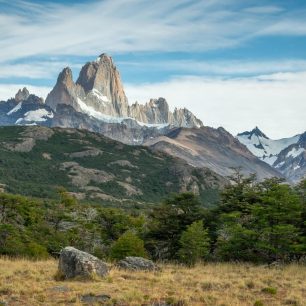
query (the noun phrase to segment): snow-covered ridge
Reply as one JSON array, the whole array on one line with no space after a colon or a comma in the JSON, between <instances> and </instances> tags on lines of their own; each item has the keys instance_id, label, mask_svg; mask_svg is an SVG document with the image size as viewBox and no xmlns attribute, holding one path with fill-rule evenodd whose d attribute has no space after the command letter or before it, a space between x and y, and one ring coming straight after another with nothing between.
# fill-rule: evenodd
<instances>
[{"instance_id":1,"label":"snow-covered ridge","mask_svg":"<svg viewBox=\"0 0 306 306\"><path fill-rule=\"evenodd\" d=\"M125 120L133 120L137 122L140 126L154 127L160 129L165 127L169 125L168 123L164 124L151 124L140 122L130 117L116 117L103 114L101 112L97 111L92 107L87 105L84 101L79 98L77 100L78 104L83 112L88 115L104 122L111 123L121 123Z\"/></svg>"},{"instance_id":2,"label":"snow-covered ridge","mask_svg":"<svg viewBox=\"0 0 306 306\"><path fill-rule=\"evenodd\" d=\"M267 163L273 165L277 158L277 156L281 151L289 146L298 142L300 135L292 136L294 137L280 139L276 140L270 139L263 134L262 132L258 133L254 130L250 132L246 132L236 135L237 139L243 144L256 156Z\"/></svg>"},{"instance_id":3,"label":"snow-covered ridge","mask_svg":"<svg viewBox=\"0 0 306 306\"><path fill-rule=\"evenodd\" d=\"M22 108L22 102L19 102L14 108L7 113L7 115L10 115L16 112Z\"/></svg>"}]
</instances>

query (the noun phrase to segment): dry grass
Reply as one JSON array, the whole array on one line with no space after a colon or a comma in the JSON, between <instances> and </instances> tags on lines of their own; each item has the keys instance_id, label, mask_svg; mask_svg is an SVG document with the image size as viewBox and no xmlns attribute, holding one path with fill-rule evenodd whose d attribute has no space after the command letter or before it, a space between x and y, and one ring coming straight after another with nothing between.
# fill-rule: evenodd
<instances>
[{"instance_id":1,"label":"dry grass","mask_svg":"<svg viewBox=\"0 0 306 306\"><path fill-rule=\"evenodd\" d=\"M57 270L57 262L53 260L42 261L14 260L6 258L0 258L0 304L5 301L9 305L82 305L80 299L82 295L89 294L97 295L106 294L112 297L105 305L157 305L161 301L174 305L253 305L258 306L265 305L269 306L276 305L306 305L306 266L291 265L281 268L268 268L257 266L239 264L214 264L200 265L191 269L179 266L169 265L162 266L162 272L129 272L112 269L109 276L104 279L90 282L72 281L57 281L53 278Z\"/></svg>"}]
</instances>

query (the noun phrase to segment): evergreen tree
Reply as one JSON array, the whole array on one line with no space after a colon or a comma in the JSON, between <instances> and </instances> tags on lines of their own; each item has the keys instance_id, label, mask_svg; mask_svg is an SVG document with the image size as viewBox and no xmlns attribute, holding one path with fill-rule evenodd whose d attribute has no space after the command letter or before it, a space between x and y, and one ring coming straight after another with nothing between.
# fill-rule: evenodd
<instances>
[{"instance_id":1,"label":"evergreen tree","mask_svg":"<svg viewBox=\"0 0 306 306\"><path fill-rule=\"evenodd\" d=\"M189 266L193 266L201 259L205 258L209 252L209 240L208 233L207 229L203 229L203 222L202 220L196 221L187 227L187 229L183 232L179 241L181 247L179 251L179 258L181 261Z\"/></svg>"},{"instance_id":2,"label":"evergreen tree","mask_svg":"<svg viewBox=\"0 0 306 306\"><path fill-rule=\"evenodd\" d=\"M124 258L127 256L134 256L145 257L147 256L146 251L144 247L144 242L136 235L131 231L127 231L116 241L113 244L110 251L110 255L112 259L116 259L119 260Z\"/></svg>"},{"instance_id":3,"label":"evergreen tree","mask_svg":"<svg viewBox=\"0 0 306 306\"><path fill-rule=\"evenodd\" d=\"M197 197L191 193L182 193L171 197L165 201L158 207L154 208L150 216L151 221L149 225L149 230L145 238L147 248L151 253L155 259L172 259L176 258L178 251L180 247L179 240L183 231L186 230L187 226L195 221L200 220L204 216L205 210L203 209Z\"/></svg>"}]
</instances>

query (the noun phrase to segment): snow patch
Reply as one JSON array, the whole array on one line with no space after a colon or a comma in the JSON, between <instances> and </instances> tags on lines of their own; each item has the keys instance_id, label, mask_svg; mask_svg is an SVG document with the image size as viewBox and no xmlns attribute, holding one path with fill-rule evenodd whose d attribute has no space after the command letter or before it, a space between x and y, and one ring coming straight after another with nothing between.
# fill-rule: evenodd
<instances>
[{"instance_id":1,"label":"snow patch","mask_svg":"<svg viewBox=\"0 0 306 306\"><path fill-rule=\"evenodd\" d=\"M266 156L260 157L261 160L267 163L272 166L277 159L277 156L276 155L272 155L270 156Z\"/></svg>"},{"instance_id":2,"label":"snow patch","mask_svg":"<svg viewBox=\"0 0 306 306\"><path fill-rule=\"evenodd\" d=\"M10 115L14 113L15 112L16 112L22 108L22 102L19 102L14 108L7 113L7 115Z\"/></svg>"},{"instance_id":3,"label":"snow patch","mask_svg":"<svg viewBox=\"0 0 306 306\"><path fill-rule=\"evenodd\" d=\"M298 156L304 152L304 148L297 148L299 149L294 148L292 149L287 153L286 157L288 157L292 156L294 158Z\"/></svg>"},{"instance_id":4,"label":"snow patch","mask_svg":"<svg viewBox=\"0 0 306 306\"><path fill-rule=\"evenodd\" d=\"M37 109L39 110L29 111L26 113L25 114L24 120L27 121L34 121L41 122L45 121L49 118L53 118L53 116L54 116L52 112L49 112L45 109ZM17 122L19 120L18 118Z\"/></svg>"},{"instance_id":5,"label":"snow patch","mask_svg":"<svg viewBox=\"0 0 306 306\"><path fill-rule=\"evenodd\" d=\"M283 161L279 163L274 167L278 168L282 167L285 163L285 161Z\"/></svg>"},{"instance_id":6,"label":"snow patch","mask_svg":"<svg viewBox=\"0 0 306 306\"><path fill-rule=\"evenodd\" d=\"M107 96L103 95L100 91L94 88L93 88L91 92L93 95L103 102L110 102L110 101Z\"/></svg>"},{"instance_id":7,"label":"snow patch","mask_svg":"<svg viewBox=\"0 0 306 306\"><path fill-rule=\"evenodd\" d=\"M103 114L101 112L97 111L92 107L87 105L84 101L79 98L77 100L80 107L83 112L88 115L102 121L109 123L121 123L125 120L129 120L128 119L136 121L140 126L155 127L153 128L161 129L169 125L168 123L162 124L150 124L137 121L133 118L129 117L115 117Z\"/></svg>"},{"instance_id":8,"label":"snow patch","mask_svg":"<svg viewBox=\"0 0 306 306\"><path fill-rule=\"evenodd\" d=\"M297 165L292 169L295 170L296 170L300 168L300 167L301 166Z\"/></svg>"}]
</instances>

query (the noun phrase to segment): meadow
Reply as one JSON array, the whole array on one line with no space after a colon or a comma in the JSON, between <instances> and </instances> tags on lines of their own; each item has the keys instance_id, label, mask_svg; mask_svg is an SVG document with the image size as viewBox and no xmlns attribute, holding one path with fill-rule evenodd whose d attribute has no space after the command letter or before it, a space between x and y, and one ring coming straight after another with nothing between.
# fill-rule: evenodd
<instances>
[{"instance_id":1,"label":"meadow","mask_svg":"<svg viewBox=\"0 0 306 306\"><path fill-rule=\"evenodd\" d=\"M55 277L57 270L57 260L53 259L34 261L23 259L14 259L3 256L0 260L0 305L8 305L12 306L19 305L86 305L86 298L98 296L107 297L103 305L182 305L241 306L245 305L252 306L296 305L303 306L306 300L306 266L298 265L290 265L271 267L264 265L221 263L202 263L190 268L184 266L160 264L161 271L155 272L131 272L112 268L109 275L103 279L97 279L90 281L57 281ZM91 301L87 305L101 305Z\"/></svg>"}]
</instances>

